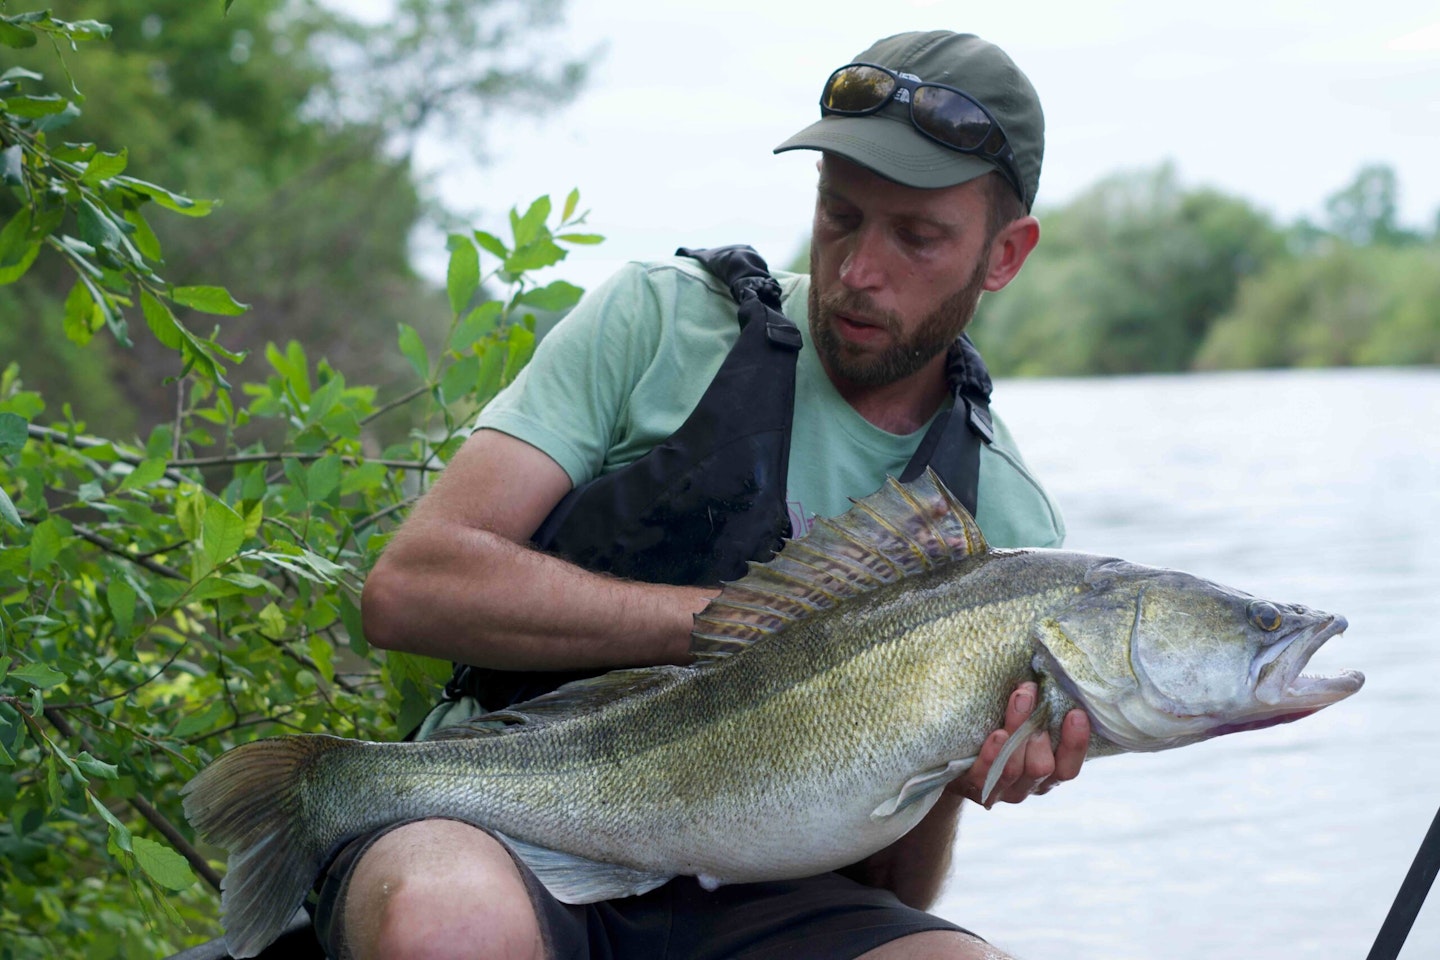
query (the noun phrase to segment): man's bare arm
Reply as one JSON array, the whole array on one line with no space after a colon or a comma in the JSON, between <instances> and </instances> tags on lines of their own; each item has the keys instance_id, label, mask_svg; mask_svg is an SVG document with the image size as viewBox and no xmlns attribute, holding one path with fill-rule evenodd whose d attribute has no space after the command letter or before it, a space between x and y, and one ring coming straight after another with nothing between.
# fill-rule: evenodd
<instances>
[{"instance_id":1,"label":"man's bare arm","mask_svg":"<svg viewBox=\"0 0 1440 960\"><path fill-rule=\"evenodd\" d=\"M555 461L532 445L494 430L479 430L466 442L432 489L417 504L366 580L362 608L367 639L378 646L501 669L555 669L628 666L687 662L692 617L716 591L630 582L595 574L525 546L528 539L571 488L569 477Z\"/></svg>"}]
</instances>

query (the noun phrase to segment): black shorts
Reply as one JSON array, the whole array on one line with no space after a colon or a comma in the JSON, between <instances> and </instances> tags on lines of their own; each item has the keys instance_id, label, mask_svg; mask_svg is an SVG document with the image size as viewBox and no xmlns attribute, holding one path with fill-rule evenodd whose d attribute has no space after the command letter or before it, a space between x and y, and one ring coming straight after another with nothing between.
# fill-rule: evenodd
<instances>
[{"instance_id":1,"label":"black shorts","mask_svg":"<svg viewBox=\"0 0 1440 960\"><path fill-rule=\"evenodd\" d=\"M644 895L582 905L566 905L552 896L519 858L515 859L532 900L551 960L844 960L909 934L935 930L969 932L934 915L903 905L890 891L866 886L835 873L796 880L731 885L707 892L692 878L680 877ZM353 869L366 850L380 837L403 824L397 823L352 841L340 851L322 876L314 909L316 934L331 960L347 960L340 911Z\"/></svg>"}]
</instances>

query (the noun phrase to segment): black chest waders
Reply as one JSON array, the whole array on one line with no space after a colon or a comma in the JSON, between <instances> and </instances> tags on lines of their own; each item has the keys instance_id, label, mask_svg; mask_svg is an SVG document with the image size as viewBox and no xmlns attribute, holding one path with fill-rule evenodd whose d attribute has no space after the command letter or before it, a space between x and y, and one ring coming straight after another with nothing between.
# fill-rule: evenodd
<instances>
[{"instance_id":1,"label":"black chest waders","mask_svg":"<svg viewBox=\"0 0 1440 960\"><path fill-rule=\"evenodd\" d=\"M577 487L559 503L531 538L534 545L587 569L634 580L679 585L714 585L743 576L747 561L770 559L791 533L786 502L788 463L800 333L781 310L781 290L761 257L747 245L698 250L680 248L676 254L692 258L725 283L739 306L740 335L694 410L674 434L629 465ZM980 447L994 438L988 408L991 382L982 358L964 335L951 346L946 369L953 400L935 418L900 479L910 481L931 466L973 515L977 501ZM504 671L458 664L445 690L446 701L472 696L488 709L495 710L544 694L565 683L604 671Z\"/></svg>"}]
</instances>

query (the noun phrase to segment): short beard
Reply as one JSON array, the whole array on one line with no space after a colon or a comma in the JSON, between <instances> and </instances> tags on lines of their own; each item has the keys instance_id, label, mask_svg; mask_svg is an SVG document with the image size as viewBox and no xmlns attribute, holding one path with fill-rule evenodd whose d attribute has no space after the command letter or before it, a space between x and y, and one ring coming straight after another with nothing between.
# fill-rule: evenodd
<instances>
[{"instance_id":1,"label":"short beard","mask_svg":"<svg viewBox=\"0 0 1440 960\"><path fill-rule=\"evenodd\" d=\"M923 319L908 337L901 335L902 323L897 314L877 310L864 295L843 289L822 299L816 283L816 256L812 245L810 260L811 283L808 296L809 326L812 342L831 376L858 386L875 387L891 384L915 374L959 337L973 316L982 294L988 264L983 256L964 286ZM853 313L883 324L894 340L891 346L877 355L858 350L838 334L831 319L835 313Z\"/></svg>"}]
</instances>

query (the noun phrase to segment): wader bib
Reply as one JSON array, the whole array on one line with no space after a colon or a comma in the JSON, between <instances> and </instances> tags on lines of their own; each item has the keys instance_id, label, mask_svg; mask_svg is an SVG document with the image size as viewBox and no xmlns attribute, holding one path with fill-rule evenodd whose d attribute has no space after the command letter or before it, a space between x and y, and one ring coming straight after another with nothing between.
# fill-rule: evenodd
<instances>
[{"instance_id":1,"label":"wader bib","mask_svg":"<svg viewBox=\"0 0 1440 960\"><path fill-rule=\"evenodd\" d=\"M781 310L781 289L756 251L746 245L701 250L679 249L676 254L694 259L726 284L739 306L740 335L694 410L674 434L629 465L579 486L559 503L532 537L534 545L587 569L641 581L679 585L714 585L743 576L747 561L770 559L791 533L786 502L788 462L800 333ZM994 439L988 407L992 381L978 352L963 334L948 351L947 377L953 400L936 416L900 479L914 480L930 465L973 515L977 504L980 445ZM458 664L444 694L447 702L470 696L492 711L546 693L562 684L604 671L504 671Z\"/></svg>"}]
</instances>

